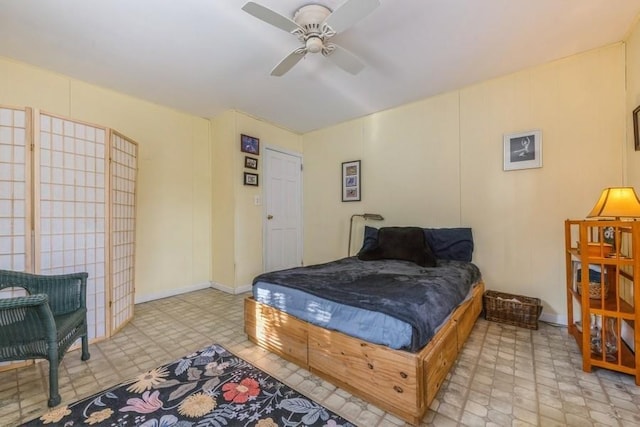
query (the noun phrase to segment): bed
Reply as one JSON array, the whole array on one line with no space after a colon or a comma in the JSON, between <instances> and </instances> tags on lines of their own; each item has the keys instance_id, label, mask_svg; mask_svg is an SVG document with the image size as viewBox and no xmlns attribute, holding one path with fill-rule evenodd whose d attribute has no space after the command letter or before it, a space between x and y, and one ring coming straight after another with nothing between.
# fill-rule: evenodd
<instances>
[{"instance_id":1,"label":"bed","mask_svg":"<svg viewBox=\"0 0 640 427\"><path fill-rule=\"evenodd\" d=\"M255 278L252 295L245 299L245 330L250 340L259 345L415 425L421 421L455 360L482 309L483 282L477 267L470 262L473 245L470 229L423 229L415 227L386 227L379 230L367 227L363 247L357 257L349 257L323 264L263 274ZM424 311L438 313L422 320ZM345 307L350 311L340 314Z\"/></svg>"}]
</instances>

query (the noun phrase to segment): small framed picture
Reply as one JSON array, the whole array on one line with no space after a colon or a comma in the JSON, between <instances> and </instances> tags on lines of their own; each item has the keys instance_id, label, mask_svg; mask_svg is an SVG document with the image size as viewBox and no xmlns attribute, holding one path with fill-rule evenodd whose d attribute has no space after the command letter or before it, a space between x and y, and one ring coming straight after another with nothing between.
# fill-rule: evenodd
<instances>
[{"instance_id":1,"label":"small framed picture","mask_svg":"<svg viewBox=\"0 0 640 427\"><path fill-rule=\"evenodd\" d=\"M640 106L638 106L638 107L634 109L632 113L633 117L634 139L635 151L640 151L640 135L639 122L640 110Z\"/></svg>"},{"instance_id":2,"label":"small framed picture","mask_svg":"<svg viewBox=\"0 0 640 427\"><path fill-rule=\"evenodd\" d=\"M361 185L360 168L361 164L360 160L355 160L357 161L342 162L342 179L341 183L342 195L342 202L361 201Z\"/></svg>"},{"instance_id":3,"label":"small framed picture","mask_svg":"<svg viewBox=\"0 0 640 427\"><path fill-rule=\"evenodd\" d=\"M253 169L257 169L258 167L258 160L259 159L246 156L245 157L245 168Z\"/></svg>"},{"instance_id":4,"label":"small framed picture","mask_svg":"<svg viewBox=\"0 0 640 427\"><path fill-rule=\"evenodd\" d=\"M258 174L251 173L245 172L244 175L244 185L254 186L258 186Z\"/></svg>"},{"instance_id":5,"label":"small framed picture","mask_svg":"<svg viewBox=\"0 0 640 427\"><path fill-rule=\"evenodd\" d=\"M252 154L259 155L259 139L257 138L242 134L241 135L241 151Z\"/></svg>"},{"instance_id":6,"label":"small framed picture","mask_svg":"<svg viewBox=\"0 0 640 427\"><path fill-rule=\"evenodd\" d=\"M542 138L540 129L524 132L504 135L503 142L504 161L503 168L506 171L542 167Z\"/></svg>"}]
</instances>

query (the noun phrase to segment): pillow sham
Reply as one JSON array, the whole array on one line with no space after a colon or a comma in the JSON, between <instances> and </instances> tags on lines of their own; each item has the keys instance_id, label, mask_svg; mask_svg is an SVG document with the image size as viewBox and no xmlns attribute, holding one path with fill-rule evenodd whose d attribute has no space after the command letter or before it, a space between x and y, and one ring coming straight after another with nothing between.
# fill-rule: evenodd
<instances>
[{"instance_id":1,"label":"pillow sham","mask_svg":"<svg viewBox=\"0 0 640 427\"><path fill-rule=\"evenodd\" d=\"M423 229L426 242L437 259L454 260L471 262L474 245L472 233L472 229L467 227L459 227L457 228L427 228ZM376 247L378 239L378 229L365 225L363 244L360 252L369 250Z\"/></svg>"},{"instance_id":2,"label":"pillow sham","mask_svg":"<svg viewBox=\"0 0 640 427\"><path fill-rule=\"evenodd\" d=\"M434 267L436 264L436 260L431 250L425 241L425 236L423 230L418 227L383 227L378 232L377 244L374 248L362 251L358 254L358 258L365 261L371 260L388 259L396 259L414 262L423 267Z\"/></svg>"},{"instance_id":3,"label":"pillow sham","mask_svg":"<svg viewBox=\"0 0 640 427\"><path fill-rule=\"evenodd\" d=\"M471 228L459 228L424 228L425 238L435 255L437 259L454 260L471 262L474 246L472 232Z\"/></svg>"}]
</instances>

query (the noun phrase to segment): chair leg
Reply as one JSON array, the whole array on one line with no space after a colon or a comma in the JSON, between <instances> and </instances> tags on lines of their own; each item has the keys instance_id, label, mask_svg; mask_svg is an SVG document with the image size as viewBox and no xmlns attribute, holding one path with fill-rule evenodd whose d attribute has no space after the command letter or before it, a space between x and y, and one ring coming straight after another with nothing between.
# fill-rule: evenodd
<instances>
[{"instance_id":1,"label":"chair leg","mask_svg":"<svg viewBox=\"0 0 640 427\"><path fill-rule=\"evenodd\" d=\"M59 394L58 393L55 397L51 398L48 399L48 406L51 407L57 406L61 401L61 398Z\"/></svg>"},{"instance_id":2,"label":"chair leg","mask_svg":"<svg viewBox=\"0 0 640 427\"><path fill-rule=\"evenodd\" d=\"M48 406L53 407L57 405L61 402L61 397L58 390L58 361L57 356L51 358L53 359L49 361L49 393Z\"/></svg>"},{"instance_id":3,"label":"chair leg","mask_svg":"<svg viewBox=\"0 0 640 427\"><path fill-rule=\"evenodd\" d=\"M90 356L89 350L88 339L88 334L86 334L81 337L82 349L81 360L84 361L89 360Z\"/></svg>"}]
</instances>

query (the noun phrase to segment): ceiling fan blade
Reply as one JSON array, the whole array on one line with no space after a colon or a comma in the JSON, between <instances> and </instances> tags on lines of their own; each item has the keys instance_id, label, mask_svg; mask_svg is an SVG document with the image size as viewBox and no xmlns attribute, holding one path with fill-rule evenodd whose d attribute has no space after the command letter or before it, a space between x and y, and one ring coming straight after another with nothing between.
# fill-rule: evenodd
<instances>
[{"instance_id":1,"label":"ceiling fan blade","mask_svg":"<svg viewBox=\"0 0 640 427\"><path fill-rule=\"evenodd\" d=\"M295 65L305 56L306 52L306 48L297 48L284 58L280 63L275 66L271 72L271 76L282 76L287 72Z\"/></svg>"},{"instance_id":2,"label":"ceiling fan blade","mask_svg":"<svg viewBox=\"0 0 640 427\"><path fill-rule=\"evenodd\" d=\"M242 8L244 11L263 21L283 30L289 32L291 32L301 27L292 20L262 5L249 1Z\"/></svg>"},{"instance_id":3,"label":"ceiling fan blade","mask_svg":"<svg viewBox=\"0 0 640 427\"><path fill-rule=\"evenodd\" d=\"M330 44L331 51L325 54L323 51L324 55L330 59L337 65L344 70L352 74L357 74L364 68L364 64L353 54L347 50L335 44Z\"/></svg>"},{"instance_id":4,"label":"ceiling fan blade","mask_svg":"<svg viewBox=\"0 0 640 427\"><path fill-rule=\"evenodd\" d=\"M337 7L326 19L324 23L337 33L339 33L345 30L370 13L381 4L378 0L347 0Z\"/></svg>"}]
</instances>

